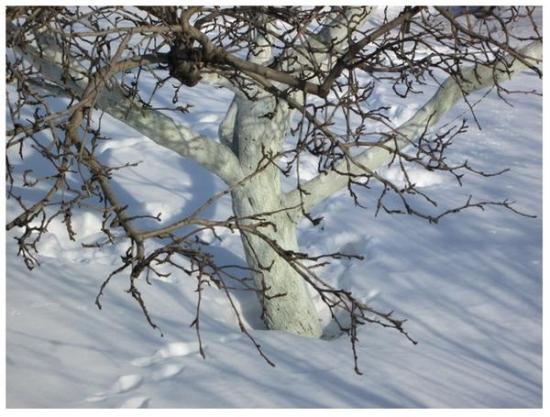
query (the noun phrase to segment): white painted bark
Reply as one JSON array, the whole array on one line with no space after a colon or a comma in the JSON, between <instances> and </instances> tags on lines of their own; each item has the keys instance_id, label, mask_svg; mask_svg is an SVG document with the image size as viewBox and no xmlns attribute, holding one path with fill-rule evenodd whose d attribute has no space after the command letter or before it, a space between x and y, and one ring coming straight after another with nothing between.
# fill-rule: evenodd
<instances>
[{"instance_id":1,"label":"white painted bark","mask_svg":"<svg viewBox=\"0 0 550 417\"><path fill-rule=\"evenodd\" d=\"M248 266L256 271L254 275L257 288L261 290L260 298L264 311L264 319L269 329L282 330L304 336L319 337L322 332L318 315L304 279L264 240L251 233L242 233L242 241ZM240 162L242 173L246 176L257 171L258 164L265 153L278 154L282 149L290 122L291 110L285 103L274 99L271 95L258 89L256 101L251 101L242 94L236 94L219 129L220 140L232 149ZM275 226L262 228L261 232L274 241L283 249L289 251L298 251L296 224L284 211L279 170L271 164L232 192L233 212L238 217L254 216L260 213L267 213L264 218ZM268 63L272 57L270 43L260 36L256 40L256 49L251 56L251 61L258 64Z\"/></svg>"},{"instance_id":2,"label":"white painted bark","mask_svg":"<svg viewBox=\"0 0 550 417\"><path fill-rule=\"evenodd\" d=\"M128 125L158 144L183 156L191 158L208 169L223 180L227 184L231 186L238 182L242 176L238 161L231 149L223 144L196 134L192 130L163 113L159 111L143 108L127 98L114 79L110 88L100 95L95 106ZM20 50L16 52L39 70L44 79L64 89L68 89L77 95L82 94L88 81L79 71L77 63L71 69L71 73L77 81L68 80L63 75L63 69L61 65L62 54L58 50L57 46L46 34L40 39L46 52L42 55L35 49L28 46L24 52ZM212 84L228 84L212 75L204 77Z\"/></svg>"},{"instance_id":3,"label":"white painted bark","mask_svg":"<svg viewBox=\"0 0 550 417\"><path fill-rule=\"evenodd\" d=\"M459 101L466 95L480 89L494 85L495 81L502 82L518 72L523 70L527 67L518 60L510 58L511 64L508 68L509 76L505 71L502 63L495 68L486 66L466 69L462 72L464 79L459 86L455 80L449 77L426 104L419 109L411 118L396 129L398 141L385 143L389 149L373 147L364 151L355 158L357 164L350 167L350 173L357 175L375 171L388 163L392 159L394 146L400 149L415 141L423 130L434 125ZM305 211L309 212L317 204L346 187L348 180L347 176L339 174L335 171L348 172L346 163L341 163L336 170L325 174L321 174L302 185L303 190L302 199ZM540 63L542 55L542 42L535 41L518 52L530 58L534 64ZM291 207L301 203L299 190L295 190L288 193L285 197L287 207ZM292 214L297 220L303 215L301 210L295 210Z\"/></svg>"}]
</instances>

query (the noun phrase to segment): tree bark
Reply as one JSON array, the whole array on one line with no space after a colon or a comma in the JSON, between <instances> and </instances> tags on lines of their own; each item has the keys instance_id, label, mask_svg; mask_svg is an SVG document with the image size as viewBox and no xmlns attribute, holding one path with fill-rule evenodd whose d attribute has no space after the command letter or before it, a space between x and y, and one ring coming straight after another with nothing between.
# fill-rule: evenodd
<instances>
[{"instance_id":1,"label":"tree bark","mask_svg":"<svg viewBox=\"0 0 550 417\"><path fill-rule=\"evenodd\" d=\"M432 97L423 106L419 108L411 118L395 129L396 135L396 142L388 142L386 147L370 147L356 156L349 169L349 173L353 175L359 175L369 171L373 172L385 165L391 160L396 150L401 150L409 144L417 140L422 131L433 126L459 101L472 92L495 85L496 82L505 82L517 73L527 68L524 62L509 56L509 63L506 68L502 62L495 67L478 65L464 68L462 74L463 79L460 84L452 77L448 77L441 85ZM348 177L339 173L348 171L347 162L341 162L336 169L327 173L322 173L302 185L302 191L296 189L288 193L285 197L286 204L291 207L302 201L304 210L295 210L290 214L298 219L302 217L303 211L308 212L325 199L344 189L348 182ZM518 51L527 57L534 65L540 63L542 59L542 42L534 41Z\"/></svg>"},{"instance_id":2,"label":"tree bark","mask_svg":"<svg viewBox=\"0 0 550 417\"><path fill-rule=\"evenodd\" d=\"M318 316L305 280L264 240L254 234L243 232L241 236L248 266L255 271L254 276L264 311L264 319L269 329L282 330L300 335L318 337L322 332ZM253 101L237 96L226 119L233 122L233 148L237 155L244 175L248 175L256 171L263 155L270 152L276 153L281 150L289 122L291 111L288 106L265 94L261 99ZM286 214L283 196L281 192L280 175L279 169L272 164L256 174L242 186L235 189L232 193L233 209L236 216L242 218L266 213L261 217L274 225L261 228L261 232L274 241L282 248L289 251L298 251L296 223ZM224 123L226 133L228 125ZM244 220L251 222L258 220Z\"/></svg>"}]
</instances>

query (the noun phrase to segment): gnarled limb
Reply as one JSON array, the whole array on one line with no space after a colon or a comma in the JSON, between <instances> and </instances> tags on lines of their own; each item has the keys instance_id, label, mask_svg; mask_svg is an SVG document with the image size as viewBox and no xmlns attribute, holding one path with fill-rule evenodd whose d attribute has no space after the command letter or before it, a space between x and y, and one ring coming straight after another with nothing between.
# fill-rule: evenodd
<instances>
[{"instance_id":1,"label":"gnarled limb","mask_svg":"<svg viewBox=\"0 0 550 417\"><path fill-rule=\"evenodd\" d=\"M348 183L348 176L337 172L348 172L352 175L366 174L366 169L372 172L387 164L392 158L394 153L414 141L423 130L434 125L461 99L466 95L478 90L506 80L514 74L526 68L523 62L510 56L507 69L502 62L495 67L481 65L467 69L462 72L463 79L458 83L453 77L449 77L426 104L419 109L411 118L395 130L395 140L386 142L382 148L374 146L366 150L354 158L355 164L349 165L344 161L337 165L336 169L325 174L321 173L309 181L301 185L302 193L297 188L286 195L286 206L291 207L300 203L300 194L302 194L303 211L295 210L294 215L298 218L325 199L345 188ZM534 64L540 63L542 55L542 42L535 41L519 51L523 56Z\"/></svg>"},{"instance_id":2,"label":"gnarled limb","mask_svg":"<svg viewBox=\"0 0 550 417\"><path fill-rule=\"evenodd\" d=\"M128 98L117 83L113 80L111 88L96 98L95 106L130 126L156 143L181 155L193 159L219 177L230 186L239 181L242 175L238 161L230 149L222 143L197 135L187 127L159 111L144 108ZM29 46L24 51L20 50L15 51L39 69L46 80L66 90L70 94L80 96L84 91L86 84L86 79L78 76L80 72L76 66L70 70L75 79L67 79L62 66L55 60L61 56L55 52L56 48L55 44L48 44L49 50L47 54L41 54L35 49ZM148 65L160 63L153 56L131 58L119 64L119 71L127 70L141 65ZM40 41L47 41L47 35ZM212 82L221 82L217 78ZM48 88L45 83L42 88Z\"/></svg>"}]
</instances>

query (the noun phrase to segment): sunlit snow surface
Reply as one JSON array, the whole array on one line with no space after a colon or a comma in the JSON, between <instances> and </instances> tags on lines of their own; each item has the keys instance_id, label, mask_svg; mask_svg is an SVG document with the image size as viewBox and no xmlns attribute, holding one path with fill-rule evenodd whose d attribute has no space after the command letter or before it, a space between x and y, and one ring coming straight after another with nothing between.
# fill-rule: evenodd
<instances>
[{"instance_id":1,"label":"sunlit snow surface","mask_svg":"<svg viewBox=\"0 0 550 417\"><path fill-rule=\"evenodd\" d=\"M349 289L372 305L408 319L406 329L419 343L416 347L393 331L370 326L360 327L358 353L362 377L353 372L353 358L348 339L316 340L262 329L257 301L250 295L238 295L239 306L252 334L275 365L273 369L257 353L247 337L241 333L223 294L209 287L204 291L201 327L206 359L200 357L195 332L189 326L195 315L196 283L181 275L140 287L154 320L158 323L165 337L147 326L139 307L126 292L126 278L116 278L107 289L100 312L93 303L101 283L112 270L123 247L83 250L79 244L99 237L97 214L76 212L80 242L69 242L63 224L53 224L52 233L41 244L42 266L29 273L18 256L13 233L7 235L7 407L542 407L542 100L539 96L512 95L510 108L493 92L476 109L483 130L479 131L470 119L471 129L456 141L453 157L469 160L479 170L494 171L508 167L512 170L496 178L468 177L462 189L448 178L414 171L416 184L436 194L449 206L462 204L470 194L486 200L514 199L522 211L539 216L535 219L520 216L501 208L475 209L445 219L437 226L408 216L374 215L375 194L361 194L369 209L358 209L344 193L329 199L314 211L325 218L319 227L301 223L300 247L315 254L341 250L366 256L364 261L333 264L322 273L327 280ZM138 167L123 170L116 174L116 183L125 200L139 211L162 212L164 223L191 212L224 185L200 167L105 117L103 123L106 133L114 138L99 149L103 161L114 164L144 160ZM196 131L213 136L230 97L217 91L219 102L207 101L207 113L199 107L185 119ZM214 249L220 263L243 263L239 239L226 233ZM541 81L525 72L505 85L511 89L541 89ZM206 214L221 219L231 215L230 202L224 199ZM200 88L190 89L188 99L200 104L208 95ZM466 105L458 105L442 123L461 115L470 118ZM14 201L7 201L7 220L16 216ZM394 180L400 180L398 172L386 172ZM415 105L428 98L420 95Z\"/></svg>"}]
</instances>

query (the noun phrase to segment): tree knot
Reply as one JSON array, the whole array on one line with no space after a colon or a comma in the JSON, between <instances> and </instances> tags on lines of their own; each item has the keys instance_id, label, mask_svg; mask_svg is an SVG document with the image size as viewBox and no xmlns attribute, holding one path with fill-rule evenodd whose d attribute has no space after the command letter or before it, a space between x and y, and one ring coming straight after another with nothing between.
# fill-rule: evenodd
<instances>
[{"instance_id":1,"label":"tree knot","mask_svg":"<svg viewBox=\"0 0 550 417\"><path fill-rule=\"evenodd\" d=\"M174 43L169 53L169 71L170 75L189 87L195 86L202 78L200 74L203 67L204 66L203 55L200 49L191 47L187 42L180 42L182 41Z\"/></svg>"}]
</instances>

